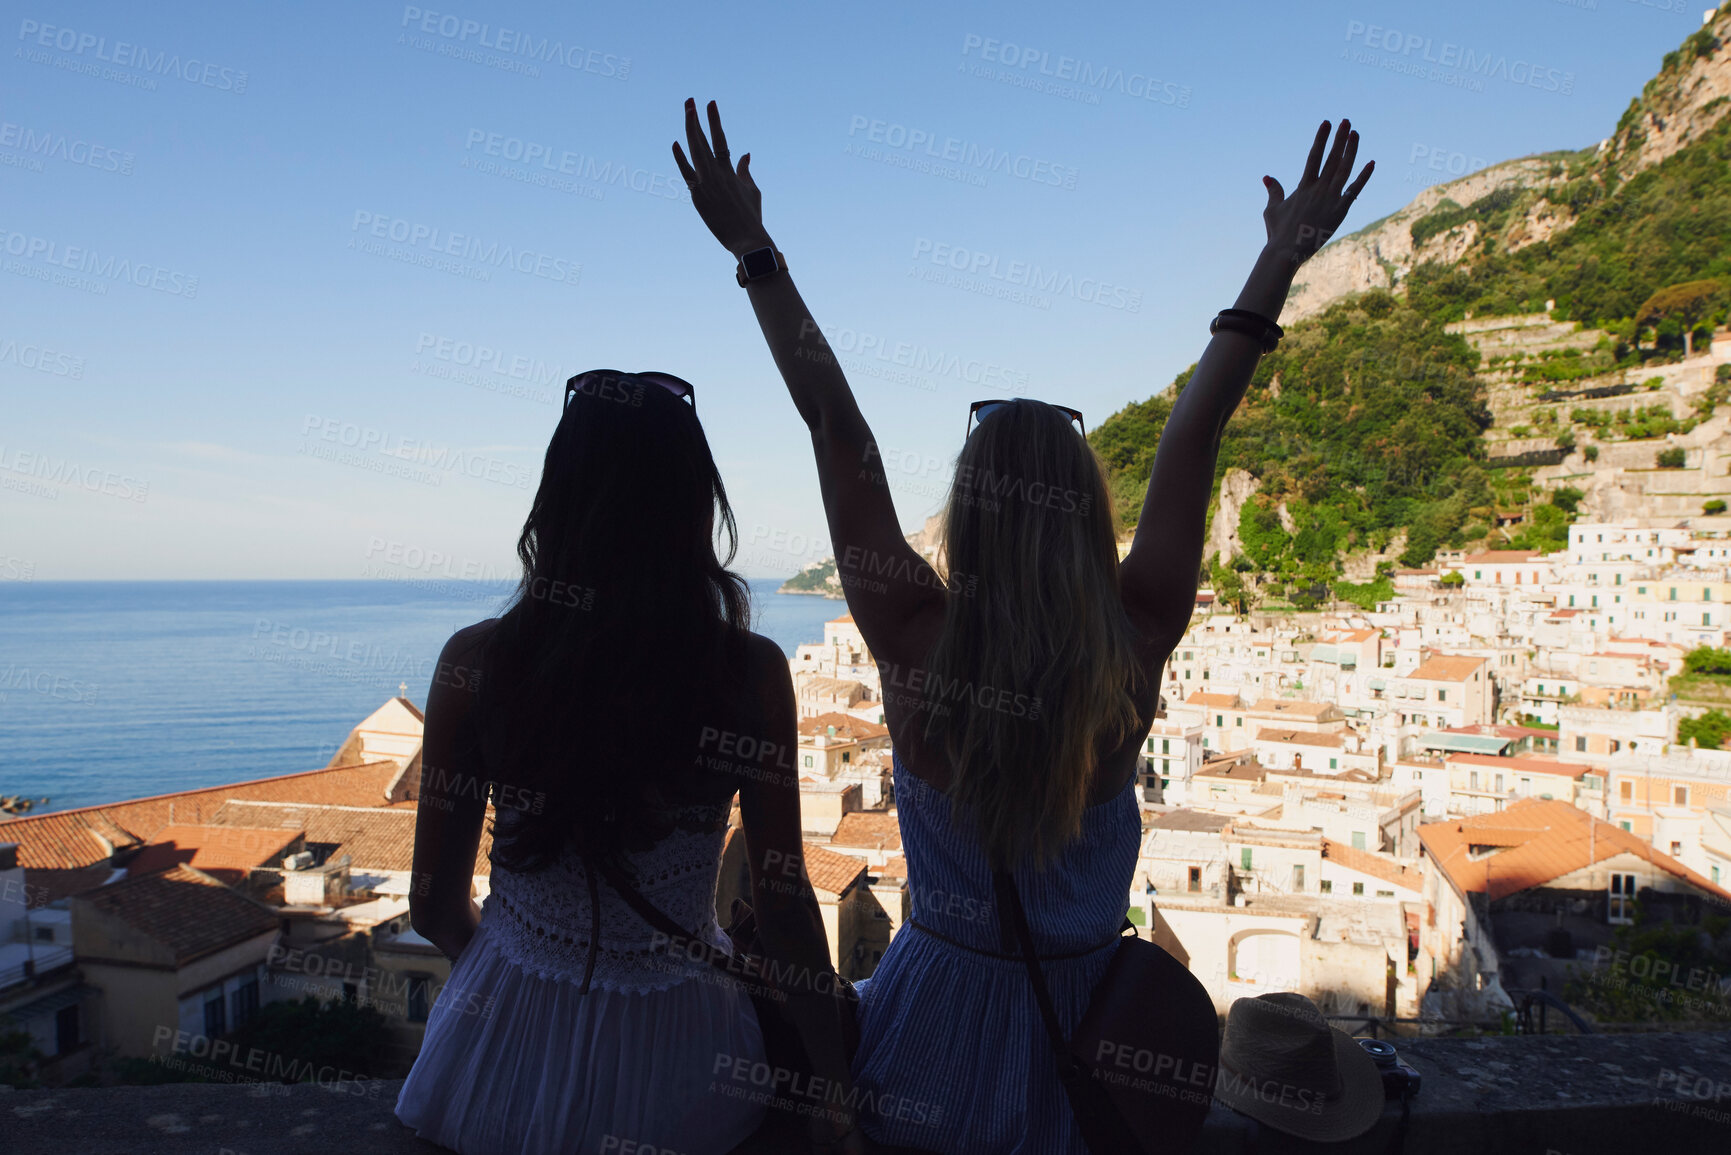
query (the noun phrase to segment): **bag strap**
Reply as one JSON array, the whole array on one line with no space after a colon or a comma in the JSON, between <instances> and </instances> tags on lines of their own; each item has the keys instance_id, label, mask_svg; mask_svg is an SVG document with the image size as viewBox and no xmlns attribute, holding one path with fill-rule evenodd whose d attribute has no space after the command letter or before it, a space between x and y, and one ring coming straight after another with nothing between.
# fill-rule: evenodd
<instances>
[{"instance_id":1,"label":"bag strap","mask_svg":"<svg viewBox=\"0 0 1731 1155\"><path fill-rule=\"evenodd\" d=\"M585 854L583 858L586 871L592 877L598 872L634 912L653 929L665 934L671 939L702 942L641 895L614 865ZM705 942L705 958L715 967L737 978L741 977L736 967L742 970L749 969L750 959L746 956L740 956L712 947Z\"/></svg>"},{"instance_id":2,"label":"bag strap","mask_svg":"<svg viewBox=\"0 0 1731 1155\"><path fill-rule=\"evenodd\" d=\"M1020 947L1020 952L1032 985L1037 1006L1053 1051L1058 1058L1061 1073L1068 1064L1074 1063L1050 998L1050 994L1038 961L1034 945L1017 889L1009 872L1001 869L994 871L994 883L1000 911L1009 916L1010 927Z\"/></svg>"}]
</instances>

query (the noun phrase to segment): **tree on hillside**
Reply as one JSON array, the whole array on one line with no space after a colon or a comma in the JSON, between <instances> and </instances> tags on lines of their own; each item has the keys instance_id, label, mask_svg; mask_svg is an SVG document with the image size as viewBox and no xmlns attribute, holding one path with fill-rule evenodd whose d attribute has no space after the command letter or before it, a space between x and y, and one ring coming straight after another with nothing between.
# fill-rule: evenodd
<instances>
[{"instance_id":1,"label":"tree on hillside","mask_svg":"<svg viewBox=\"0 0 1731 1155\"><path fill-rule=\"evenodd\" d=\"M1706 749L1717 749L1721 747L1728 733L1731 733L1731 715L1717 709L1709 709L1698 718L1681 718L1678 725L1678 743L1688 745L1692 738L1698 747Z\"/></svg>"},{"instance_id":2,"label":"tree on hillside","mask_svg":"<svg viewBox=\"0 0 1731 1155\"><path fill-rule=\"evenodd\" d=\"M1637 344L1641 330L1648 328L1656 329L1666 321L1676 321L1681 329L1685 344L1685 356L1692 356L1692 338L1695 327L1720 307L1727 293L1726 284L1715 277L1672 285L1656 291L1640 306L1635 315Z\"/></svg>"}]
</instances>

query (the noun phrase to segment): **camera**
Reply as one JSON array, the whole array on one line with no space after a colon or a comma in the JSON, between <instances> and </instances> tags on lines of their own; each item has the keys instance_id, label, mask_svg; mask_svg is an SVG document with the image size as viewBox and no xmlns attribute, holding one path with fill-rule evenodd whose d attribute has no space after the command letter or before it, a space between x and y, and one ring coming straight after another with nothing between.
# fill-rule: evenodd
<instances>
[{"instance_id":1,"label":"camera","mask_svg":"<svg viewBox=\"0 0 1731 1155\"><path fill-rule=\"evenodd\" d=\"M1396 1049L1390 1044L1382 1040L1361 1038L1356 1040L1377 1065L1382 1080L1386 1100L1397 1100L1415 1097L1419 1094L1422 1077L1416 1069L1400 1060Z\"/></svg>"}]
</instances>

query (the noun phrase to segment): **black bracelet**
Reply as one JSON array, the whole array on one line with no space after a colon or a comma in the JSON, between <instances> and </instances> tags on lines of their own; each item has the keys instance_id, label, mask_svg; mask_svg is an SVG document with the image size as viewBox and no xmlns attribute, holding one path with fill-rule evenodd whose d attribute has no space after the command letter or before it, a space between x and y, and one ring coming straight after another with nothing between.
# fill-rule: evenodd
<instances>
[{"instance_id":1,"label":"black bracelet","mask_svg":"<svg viewBox=\"0 0 1731 1155\"><path fill-rule=\"evenodd\" d=\"M1283 329L1275 322L1252 311L1230 308L1222 310L1210 323L1210 333L1215 334L1224 329L1245 334L1257 338L1261 343L1261 350L1264 354L1272 352L1284 335Z\"/></svg>"}]
</instances>

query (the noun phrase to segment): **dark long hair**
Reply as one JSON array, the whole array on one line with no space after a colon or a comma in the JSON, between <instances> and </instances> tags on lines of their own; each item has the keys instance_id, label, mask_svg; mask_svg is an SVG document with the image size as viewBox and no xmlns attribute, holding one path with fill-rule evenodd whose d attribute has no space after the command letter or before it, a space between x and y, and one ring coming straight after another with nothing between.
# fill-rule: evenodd
<instances>
[{"instance_id":1,"label":"dark long hair","mask_svg":"<svg viewBox=\"0 0 1731 1155\"><path fill-rule=\"evenodd\" d=\"M569 837L580 851L620 864L625 852L655 840L652 816L676 772L690 768L697 748L699 697L729 687L710 672L741 643L750 619L744 580L726 568L737 548L737 530L719 471L692 406L657 384L623 374L604 387L573 392L547 449L541 481L517 545L524 576L487 644L479 710L497 781L517 788L510 799L496 799L493 860L512 870L542 867ZM727 551L716 555L717 526Z\"/></svg>"}]
</instances>

